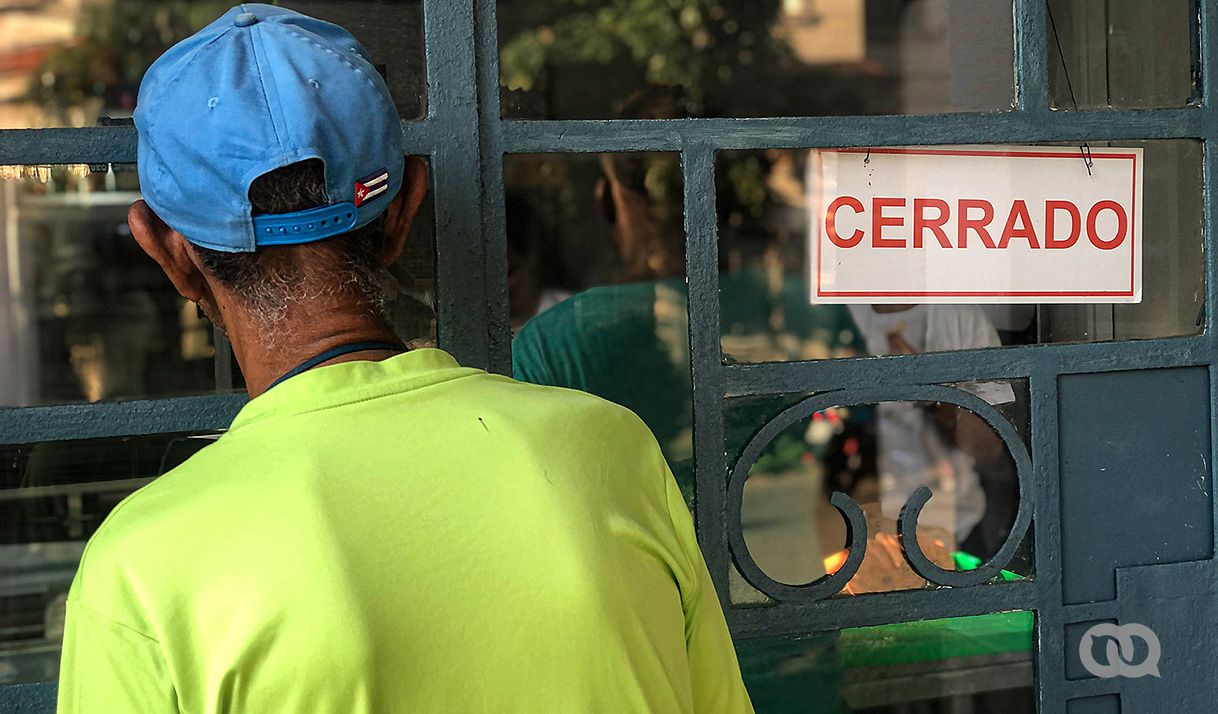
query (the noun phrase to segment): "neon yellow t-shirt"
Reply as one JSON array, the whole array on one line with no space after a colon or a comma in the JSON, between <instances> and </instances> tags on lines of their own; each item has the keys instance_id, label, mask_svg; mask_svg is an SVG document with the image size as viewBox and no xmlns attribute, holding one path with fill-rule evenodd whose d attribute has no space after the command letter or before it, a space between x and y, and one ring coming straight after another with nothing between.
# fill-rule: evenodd
<instances>
[{"instance_id":1,"label":"neon yellow t-shirt","mask_svg":"<svg viewBox=\"0 0 1218 714\"><path fill-rule=\"evenodd\" d=\"M634 414L581 392L528 385L460 366L440 350L420 350L379 362L356 361L319 368L290 379L246 405L224 437L117 506L89 543L70 593L59 693L60 712L612 712L751 712L723 615L695 540L691 519L654 439Z\"/></svg>"}]
</instances>

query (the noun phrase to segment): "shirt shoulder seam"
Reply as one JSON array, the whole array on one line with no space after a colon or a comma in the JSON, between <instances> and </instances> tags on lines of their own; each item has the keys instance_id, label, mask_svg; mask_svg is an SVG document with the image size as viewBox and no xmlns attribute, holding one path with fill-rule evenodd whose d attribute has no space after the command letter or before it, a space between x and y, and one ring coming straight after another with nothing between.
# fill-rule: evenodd
<instances>
[{"instance_id":1,"label":"shirt shoulder seam","mask_svg":"<svg viewBox=\"0 0 1218 714\"><path fill-rule=\"evenodd\" d=\"M143 487L135 491L128 496L105 517L85 546L81 554L78 566L80 583L81 597L85 588L85 580L87 576L86 567L86 562L91 551L96 543L105 531L107 526L131 503L135 501L144 491L169 474L165 473ZM77 602L82 602L78 596Z\"/></svg>"},{"instance_id":2,"label":"shirt shoulder seam","mask_svg":"<svg viewBox=\"0 0 1218 714\"><path fill-rule=\"evenodd\" d=\"M68 599L69 605L83 609L92 615L103 620L107 623L129 632L160 647L160 643L158 639L150 635L146 634L131 626L114 619L83 601L80 597Z\"/></svg>"}]
</instances>

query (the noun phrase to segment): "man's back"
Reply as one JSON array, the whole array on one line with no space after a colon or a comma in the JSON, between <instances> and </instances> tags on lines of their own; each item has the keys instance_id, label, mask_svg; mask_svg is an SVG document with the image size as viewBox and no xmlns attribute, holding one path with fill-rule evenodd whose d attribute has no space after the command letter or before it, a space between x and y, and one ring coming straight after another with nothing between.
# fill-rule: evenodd
<instances>
[{"instance_id":1,"label":"man's back","mask_svg":"<svg viewBox=\"0 0 1218 714\"><path fill-rule=\"evenodd\" d=\"M326 367L295 377L250 403L223 438L119 506L91 542L72 590L60 702L73 711L487 711L750 712L719 605L696 547L691 520L653 439L634 414L579 392L528 386L457 365L440 350L422 350L380 362L357 361Z\"/></svg>"}]
</instances>

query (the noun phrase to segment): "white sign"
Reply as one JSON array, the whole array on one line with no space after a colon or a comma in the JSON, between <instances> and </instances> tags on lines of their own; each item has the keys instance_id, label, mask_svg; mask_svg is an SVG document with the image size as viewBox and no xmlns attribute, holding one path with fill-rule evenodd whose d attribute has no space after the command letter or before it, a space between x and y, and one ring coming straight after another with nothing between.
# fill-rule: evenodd
<instances>
[{"instance_id":1,"label":"white sign","mask_svg":"<svg viewBox=\"0 0 1218 714\"><path fill-rule=\"evenodd\" d=\"M1090 152L1090 174L1079 147L1006 147L967 146L961 147L814 149L809 161L810 253L812 303L1136 303L1141 301L1142 228L1142 149L1096 148Z\"/></svg>"}]
</instances>

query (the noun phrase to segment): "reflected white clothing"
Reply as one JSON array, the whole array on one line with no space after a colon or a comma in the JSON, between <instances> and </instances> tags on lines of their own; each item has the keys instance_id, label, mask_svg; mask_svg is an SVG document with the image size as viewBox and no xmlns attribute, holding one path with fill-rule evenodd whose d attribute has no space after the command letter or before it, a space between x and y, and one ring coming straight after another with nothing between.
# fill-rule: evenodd
<instances>
[{"instance_id":1,"label":"reflected white clothing","mask_svg":"<svg viewBox=\"0 0 1218 714\"><path fill-rule=\"evenodd\" d=\"M941 528L955 534L958 542L967 536L985 514L985 500L973 458L944 439L925 409L911 402L883 402L877 406L878 462L882 509L885 516L895 519L910 495L921 485L927 485L935 495L926 505L919 521L921 525ZM937 352L1000 346L996 331L982 310L974 305L917 305L902 312L878 313L869 305L849 305L850 312L871 354L890 355L889 334L897 331L917 352ZM994 405L1014 401L1013 391L1007 383L973 382L956 385Z\"/></svg>"}]
</instances>

